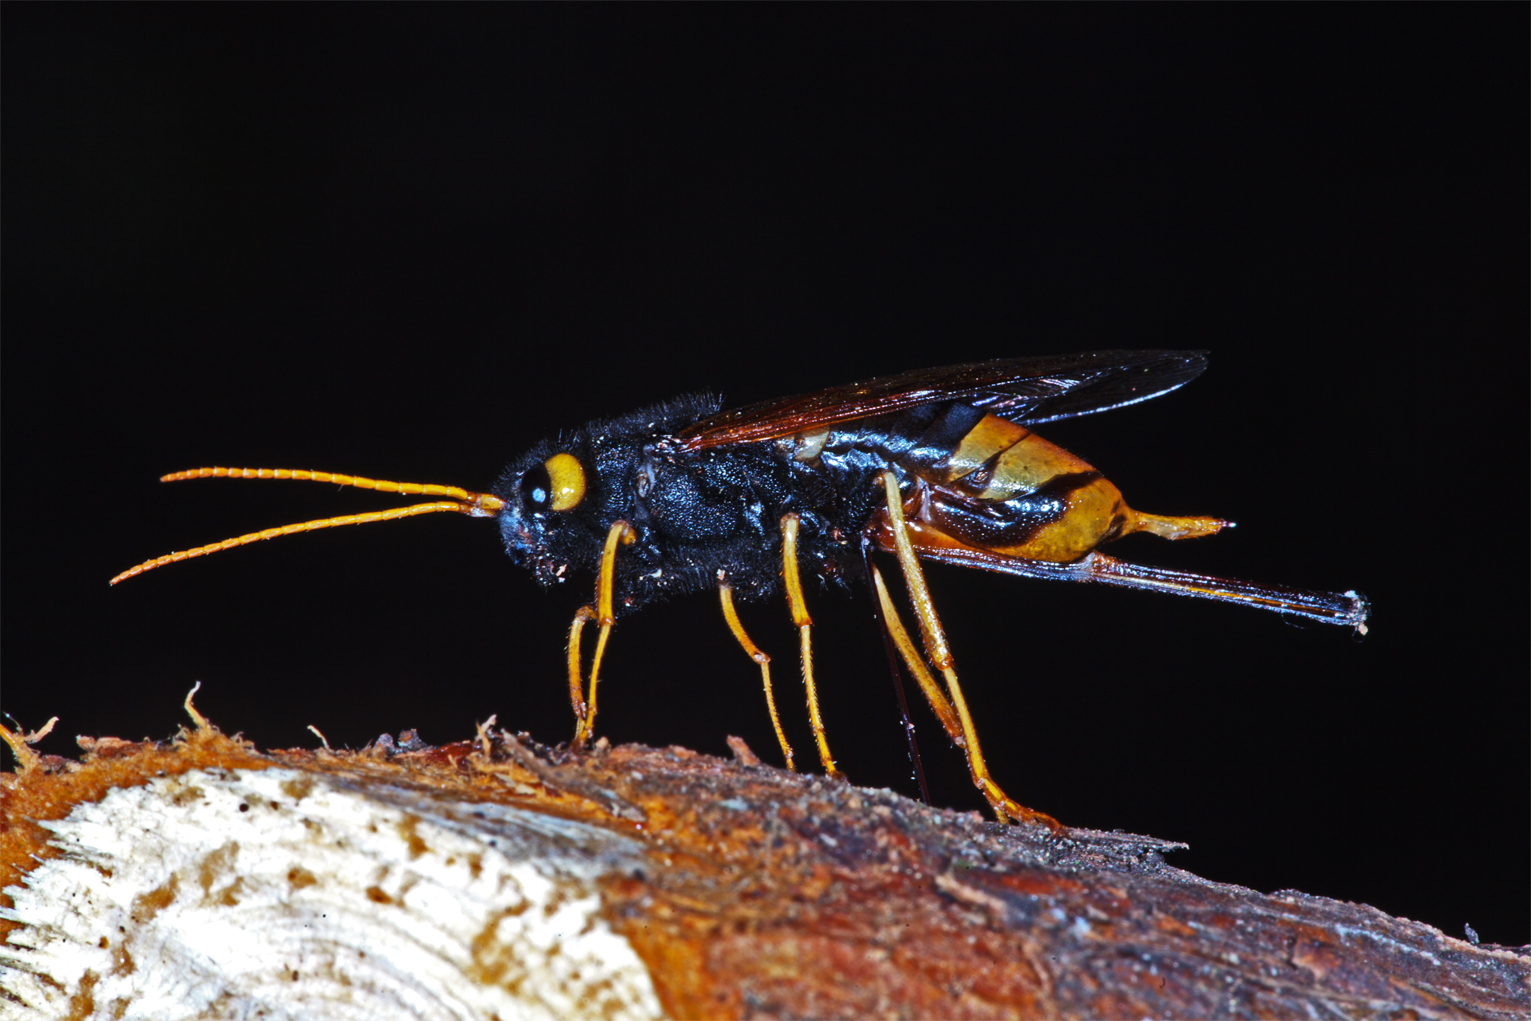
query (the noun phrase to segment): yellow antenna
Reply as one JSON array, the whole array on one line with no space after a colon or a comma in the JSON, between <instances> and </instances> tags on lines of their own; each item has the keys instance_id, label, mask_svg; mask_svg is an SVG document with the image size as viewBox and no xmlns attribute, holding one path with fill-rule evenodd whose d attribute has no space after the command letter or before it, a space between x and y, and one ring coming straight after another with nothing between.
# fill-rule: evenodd
<instances>
[{"instance_id":1,"label":"yellow antenna","mask_svg":"<svg viewBox=\"0 0 1531 1021\"><path fill-rule=\"evenodd\" d=\"M407 495L441 496L451 498L382 511L331 517L254 532L184 551L175 552L140 564L112 578L111 585L164 565L280 536L339 526L392 520L429 513L452 512L475 517L493 517L503 506L503 501L491 494L475 492L452 486L384 481L349 475L303 470L205 467L163 475L159 481L168 482L197 478L285 479L321 482Z\"/></svg>"}]
</instances>

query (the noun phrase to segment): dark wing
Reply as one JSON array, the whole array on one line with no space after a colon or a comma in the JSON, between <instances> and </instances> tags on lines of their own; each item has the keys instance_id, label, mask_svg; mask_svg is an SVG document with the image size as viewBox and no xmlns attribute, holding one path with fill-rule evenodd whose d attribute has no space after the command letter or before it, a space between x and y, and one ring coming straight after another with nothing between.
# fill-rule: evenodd
<instances>
[{"instance_id":1,"label":"dark wing","mask_svg":"<svg viewBox=\"0 0 1531 1021\"><path fill-rule=\"evenodd\" d=\"M687 426L677 437L688 450L762 441L926 404L953 401L974 405L1019 424L1033 424L1090 414L1146 400L1174 390L1199 375L1206 367L1205 351L1104 351L1065 355L995 360L913 371L723 411Z\"/></svg>"}]
</instances>

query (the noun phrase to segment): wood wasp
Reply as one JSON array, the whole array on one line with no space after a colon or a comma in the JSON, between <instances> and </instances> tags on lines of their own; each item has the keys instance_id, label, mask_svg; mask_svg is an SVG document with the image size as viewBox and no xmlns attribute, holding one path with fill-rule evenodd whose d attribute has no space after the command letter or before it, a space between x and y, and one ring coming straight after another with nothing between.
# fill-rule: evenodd
<instances>
[{"instance_id":1,"label":"wood wasp","mask_svg":"<svg viewBox=\"0 0 1531 1021\"><path fill-rule=\"evenodd\" d=\"M727 626L760 670L766 702L788 769L796 766L776 712L768 656L749 639L734 608L734 596L753 601L783 592L800 639L800 661L811 728L824 771L839 777L820 716L802 574L843 585L858 578L868 581L892 659L902 660L953 743L965 752L972 780L1002 820L1056 822L1010 799L988 773L948 645L919 566L922 559L1035 578L1095 582L1231 602L1366 630L1367 601L1355 591L1327 593L1218 578L1127 563L1098 552L1099 547L1133 531L1175 539L1212 535L1230 523L1213 517L1154 515L1133 510L1096 468L1031 432L1029 426L1123 407L1176 390L1206 369L1205 352L1106 351L998 360L919 370L729 410L714 395L688 396L582 427L536 446L506 469L488 493L303 470L203 468L163 475L162 482L203 477L299 479L438 498L431 502L268 529L151 560L112 579L112 584L162 565L281 535L445 511L497 519L507 553L548 587L586 569L596 575L594 601L576 611L568 638L568 680L578 748L591 738L601 662L616 618L672 595L716 588ZM871 553L892 553L899 566L924 648L915 646ZM588 676L582 666L581 635L590 622L599 626Z\"/></svg>"}]
</instances>

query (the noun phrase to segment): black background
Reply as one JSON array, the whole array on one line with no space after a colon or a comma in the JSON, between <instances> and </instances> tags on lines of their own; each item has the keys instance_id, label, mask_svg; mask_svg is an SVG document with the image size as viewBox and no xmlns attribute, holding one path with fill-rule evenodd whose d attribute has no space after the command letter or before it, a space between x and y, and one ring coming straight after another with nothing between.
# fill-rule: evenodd
<instances>
[{"instance_id":1,"label":"black background","mask_svg":"<svg viewBox=\"0 0 1531 1021\"><path fill-rule=\"evenodd\" d=\"M4 43L5 709L27 726L62 717L41 750L70 753L74 734L169 737L194 679L205 714L265 747L312 746L308 723L352 748L410 726L434 743L463 738L488 714L551 743L572 732L562 668L563 634L589 583L544 593L502 554L494 525L444 516L280 540L162 570L109 590L107 577L149 557L258 528L399 502L326 485L212 481L159 485L161 472L203 465L302 467L481 488L540 435L679 393L712 388L741 403L926 365L1106 347L1210 348L1213 367L1189 388L1150 404L1042 430L1099 467L1143 510L1227 515L1239 529L1198 543L1129 539L1112 552L1145 563L1328 589L1362 588L1375 602L1370 638L1236 607L932 567L929 573L996 776L1012 795L1069 823L1188 840L1176 863L1218 880L1346 898L1509 945L1528 942L1526 7L249 7L6 6ZM623 621L608 659L599 731L611 739L725 752L729 733L776 761L756 674L720 622L715 599L697 595ZM864 595L810 594L834 752L855 782L911 790L884 663ZM776 655L789 735L812 761L784 607L745 607L753 637ZM960 759L922 709L917 715L937 804L978 809Z\"/></svg>"}]
</instances>

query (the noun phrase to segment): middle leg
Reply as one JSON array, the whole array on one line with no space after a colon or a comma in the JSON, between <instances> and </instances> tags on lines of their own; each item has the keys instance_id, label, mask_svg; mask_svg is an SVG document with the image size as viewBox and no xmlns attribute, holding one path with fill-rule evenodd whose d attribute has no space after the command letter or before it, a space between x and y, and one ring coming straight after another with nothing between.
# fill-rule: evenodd
<instances>
[{"instance_id":1,"label":"middle leg","mask_svg":"<svg viewBox=\"0 0 1531 1021\"><path fill-rule=\"evenodd\" d=\"M795 771L793 753L782 729L774 702L773 688L769 672L770 657L754 645L743 628L733 604L732 586L727 583L725 570L718 570L718 586L721 604L725 619L736 639L747 654L760 666L768 711L788 769Z\"/></svg>"},{"instance_id":2,"label":"middle leg","mask_svg":"<svg viewBox=\"0 0 1531 1021\"><path fill-rule=\"evenodd\" d=\"M783 567L783 576L787 599L794 624L799 628L800 636L802 675L805 686L811 726L817 745L823 767L829 776L844 779L843 775L836 768L828 747L821 719L812 669L811 642L811 619L807 612L800 581L797 552L799 517L794 513L787 513L781 520Z\"/></svg>"}]
</instances>

